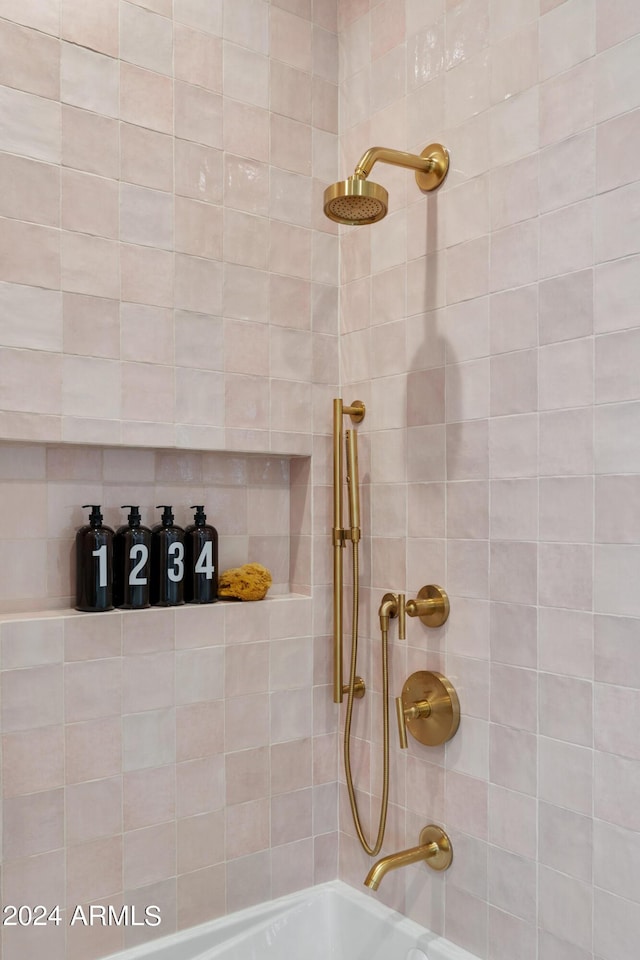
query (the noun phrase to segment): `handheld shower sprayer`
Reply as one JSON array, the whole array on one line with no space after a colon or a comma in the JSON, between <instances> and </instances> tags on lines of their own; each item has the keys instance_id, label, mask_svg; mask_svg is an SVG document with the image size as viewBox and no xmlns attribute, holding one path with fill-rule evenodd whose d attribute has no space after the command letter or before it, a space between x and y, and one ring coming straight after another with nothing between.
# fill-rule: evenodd
<instances>
[{"instance_id":1,"label":"handheld shower sprayer","mask_svg":"<svg viewBox=\"0 0 640 960\"><path fill-rule=\"evenodd\" d=\"M359 423L365 416L364 404L357 400L350 406L345 406L341 399L334 399L333 440L334 517L333 534L334 562L334 702L341 703L346 694L346 705L343 743L345 778L355 829L360 843L367 854L374 857L380 851L385 833L389 794L388 637L389 616L398 615L390 609L384 625L381 620L383 762L382 791L377 837L370 843L365 837L358 809L351 766L351 735L354 700L365 696L365 683L357 674L359 598L359 546L361 537L360 518L359 473L356 429L346 430L346 478L348 490L349 528L343 528L343 442L342 419L345 414L350 415L353 423ZM343 686L342 677L342 620L343 550L347 542L351 541L352 569L352 607L349 682Z\"/></svg>"},{"instance_id":2,"label":"handheld shower sprayer","mask_svg":"<svg viewBox=\"0 0 640 960\"><path fill-rule=\"evenodd\" d=\"M359 475L358 470L357 431L350 429L346 431L347 478L350 526L350 538L353 543L359 542L361 534L360 523Z\"/></svg>"},{"instance_id":3,"label":"handheld shower sprayer","mask_svg":"<svg viewBox=\"0 0 640 960\"><path fill-rule=\"evenodd\" d=\"M372 147L365 152L356 166L353 175L328 187L324 193L324 212L327 217L341 224L354 225L370 224L382 219L388 211L388 191L383 187L367 179L374 164L378 161L415 170L416 183L422 192L430 192L436 189L443 183L449 168L449 153L442 144L434 143L426 147L419 155L384 147Z\"/></svg>"}]
</instances>

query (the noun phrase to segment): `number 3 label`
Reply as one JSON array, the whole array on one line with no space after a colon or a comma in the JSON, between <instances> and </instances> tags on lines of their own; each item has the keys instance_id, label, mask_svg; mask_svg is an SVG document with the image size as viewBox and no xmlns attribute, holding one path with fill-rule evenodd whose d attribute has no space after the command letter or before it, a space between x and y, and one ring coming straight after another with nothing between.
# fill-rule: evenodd
<instances>
[{"instance_id":1,"label":"number 3 label","mask_svg":"<svg viewBox=\"0 0 640 960\"><path fill-rule=\"evenodd\" d=\"M169 563L167 571L167 575L170 581L178 583L183 579L184 573L184 545L179 542L173 542L168 548Z\"/></svg>"}]
</instances>

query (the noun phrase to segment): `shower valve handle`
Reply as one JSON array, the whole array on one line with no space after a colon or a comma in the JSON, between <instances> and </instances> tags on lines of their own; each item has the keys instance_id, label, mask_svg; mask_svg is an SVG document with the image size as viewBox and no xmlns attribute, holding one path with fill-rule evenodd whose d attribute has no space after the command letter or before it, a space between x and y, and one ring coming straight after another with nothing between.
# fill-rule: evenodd
<instances>
[{"instance_id":1,"label":"shower valve handle","mask_svg":"<svg viewBox=\"0 0 640 960\"><path fill-rule=\"evenodd\" d=\"M406 602L406 614L411 617L418 617L425 626L438 627L444 624L449 615L450 606L448 596L445 590L437 585L432 584L423 587L419 590L417 597Z\"/></svg>"},{"instance_id":2,"label":"shower valve handle","mask_svg":"<svg viewBox=\"0 0 640 960\"><path fill-rule=\"evenodd\" d=\"M396 709L401 749L407 749L407 731L422 744L429 746L441 745L451 738L457 731L460 719L460 706L455 688L445 676L434 671L419 671L414 673L407 679L400 697L396 698Z\"/></svg>"}]
</instances>

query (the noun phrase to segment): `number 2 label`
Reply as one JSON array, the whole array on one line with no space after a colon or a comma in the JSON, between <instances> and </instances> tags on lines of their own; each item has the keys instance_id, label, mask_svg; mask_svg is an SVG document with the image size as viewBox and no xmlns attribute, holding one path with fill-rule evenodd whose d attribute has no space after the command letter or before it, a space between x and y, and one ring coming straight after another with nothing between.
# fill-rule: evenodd
<instances>
[{"instance_id":1,"label":"number 2 label","mask_svg":"<svg viewBox=\"0 0 640 960\"><path fill-rule=\"evenodd\" d=\"M143 544L132 545L130 552L130 560L135 561L137 558L137 562L132 567L129 576L129 585L147 585L147 577L142 576L141 573L147 562L149 554L148 547Z\"/></svg>"}]
</instances>

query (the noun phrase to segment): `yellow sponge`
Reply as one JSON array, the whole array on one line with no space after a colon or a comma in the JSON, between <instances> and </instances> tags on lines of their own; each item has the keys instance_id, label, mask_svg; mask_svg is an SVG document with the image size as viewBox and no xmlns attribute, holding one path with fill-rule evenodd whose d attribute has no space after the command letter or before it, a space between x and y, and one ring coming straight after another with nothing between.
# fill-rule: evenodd
<instances>
[{"instance_id":1,"label":"yellow sponge","mask_svg":"<svg viewBox=\"0 0 640 960\"><path fill-rule=\"evenodd\" d=\"M240 567L228 569L219 576L218 593L219 597L228 597L248 601L260 600L265 597L272 582L272 578L268 569L259 563L249 563Z\"/></svg>"}]
</instances>

